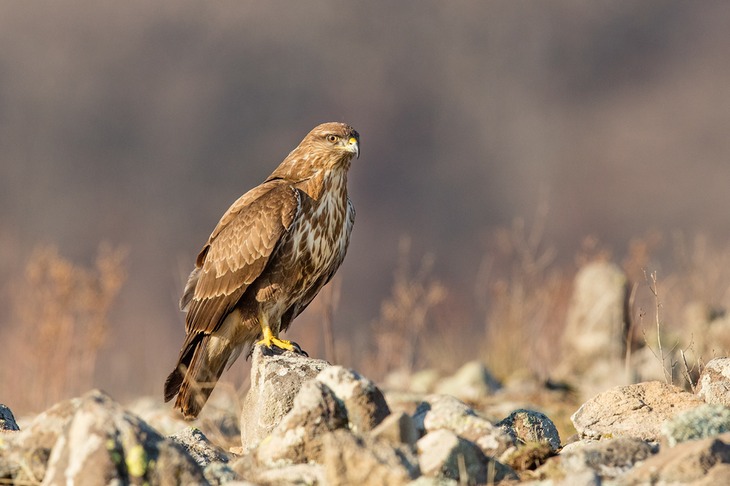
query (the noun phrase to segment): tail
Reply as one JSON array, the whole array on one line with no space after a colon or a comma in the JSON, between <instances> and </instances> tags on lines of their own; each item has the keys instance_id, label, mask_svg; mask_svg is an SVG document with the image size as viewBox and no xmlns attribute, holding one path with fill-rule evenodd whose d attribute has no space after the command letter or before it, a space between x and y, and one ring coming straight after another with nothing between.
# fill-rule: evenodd
<instances>
[{"instance_id":1,"label":"tail","mask_svg":"<svg viewBox=\"0 0 730 486\"><path fill-rule=\"evenodd\" d=\"M195 419L207 400L226 366L233 351L230 346L221 346L211 342L219 340L214 336L198 333L188 335L184 344L176 367L165 381L164 390L164 398L166 403L176 396L175 407L180 410L186 419Z\"/></svg>"}]
</instances>

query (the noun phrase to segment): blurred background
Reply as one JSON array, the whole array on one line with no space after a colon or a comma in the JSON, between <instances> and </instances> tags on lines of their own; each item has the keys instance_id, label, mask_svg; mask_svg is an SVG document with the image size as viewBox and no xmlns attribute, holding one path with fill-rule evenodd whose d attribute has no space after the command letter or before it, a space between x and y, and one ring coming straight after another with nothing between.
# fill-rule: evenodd
<instances>
[{"instance_id":1,"label":"blurred background","mask_svg":"<svg viewBox=\"0 0 730 486\"><path fill-rule=\"evenodd\" d=\"M579 255L601 253L618 262L632 255L665 275L676 271L676 238L724 251L730 230L730 135L730 4L723 2L586 2L567 0L548 2L326 1L292 2L87 1L33 2L7 0L0 3L0 362L0 401L21 404L25 380L38 380L44 369L71 369L66 360L91 348L98 350L70 373L121 398L161 392L163 380L174 364L185 333L177 301L194 259L221 215L236 198L263 180L314 125L327 121L345 121L360 131L362 153L350 171L350 193L358 212L349 254L334 283L295 323L289 335L314 355L329 357L349 366L364 366L381 348L374 335L389 328L400 311L403 329L417 328L421 339L459 347L449 358L433 354L445 366L483 354L496 292L491 285L508 273L523 249L541 270L550 269L570 281ZM708 299L722 303L728 287L714 288ZM246 364L236 364L229 376L243 382ZM22 407L44 406L42 389L34 403L28 394ZM335 351L325 349L329 323L334 332ZM565 302L570 289L557 284L557 302ZM57 333L63 321L68 331L63 343ZM432 365L420 361L411 354L409 366ZM637 257L637 240L650 256ZM54 298L61 309L43 307ZM415 293L399 296L399 285ZM61 387L59 397L76 391ZM56 352L55 361L38 360Z\"/></svg>"}]
</instances>

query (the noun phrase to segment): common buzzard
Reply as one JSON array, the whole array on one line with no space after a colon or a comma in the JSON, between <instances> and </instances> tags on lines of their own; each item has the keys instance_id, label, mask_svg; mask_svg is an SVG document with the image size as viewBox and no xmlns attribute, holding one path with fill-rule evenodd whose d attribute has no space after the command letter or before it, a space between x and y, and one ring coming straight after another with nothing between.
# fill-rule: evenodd
<instances>
[{"instance_id":1,"label":"common buzzard","mask_svg":"<svg viewBox=\"0 0 730 486\"><path fill-rule=\"evenodd\" d=\"M199 254L180 301L180 309L186 312L186 337L176 366L165 382L164 397L167 402L177 395L175 406L187 419L196 417L212 391L222 372L255 343L271 348L300 351L296 345L279 337L333 276L345 257L356 213L347 193L347 174L353 157L359 157L359 134L347 124L331 122L315 127L263 183L244 194L226 211Z\"/></svg>"}]
</instances>

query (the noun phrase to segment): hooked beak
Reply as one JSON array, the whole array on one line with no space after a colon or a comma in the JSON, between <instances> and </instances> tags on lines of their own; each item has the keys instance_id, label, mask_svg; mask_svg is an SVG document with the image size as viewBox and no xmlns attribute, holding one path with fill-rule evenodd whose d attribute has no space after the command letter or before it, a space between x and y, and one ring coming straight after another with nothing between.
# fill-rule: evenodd
<instances>
[{"instance_id":1,"label":"hooked beak","mask_svg":"<svg viewBox=\"0 0 730 486\"><path fill-rule=\"evenodd\" d=\"M347 142L347 150L355 154L356 158L360 159L359 158L360 152L358 139L354 136L350 136Z\"/></svg>"}]
</instances>

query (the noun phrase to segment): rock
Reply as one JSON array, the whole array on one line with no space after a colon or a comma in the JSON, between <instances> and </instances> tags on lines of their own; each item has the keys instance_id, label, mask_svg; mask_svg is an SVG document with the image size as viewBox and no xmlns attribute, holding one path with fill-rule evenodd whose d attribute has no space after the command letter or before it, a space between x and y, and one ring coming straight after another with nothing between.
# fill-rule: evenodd
<instances>
[{"instance_id":1,"label":"rock","mask_svg":"<svg viewBox=\"0 0 730 486\"><path fill-rule=\"evenodd\" d=\"M50 453L58 438L63 432L77 410L81 401L80 397L60 402L40 414L22 431L11 436L10 440L3 436L4 453L0 456L4 461L0 464L3 470L0 477L13 478L16 482L33 481L44 477ZM20 468L21 463L24 467Z\"/></svg>"},{"instance_id":2,"label":"rock","mask_svg":"<svg viewBox=\"0 0 730 486\"><path fill-rule=\"evenodd\" d=\"M473 442L478 445L484 454L488 456L498 456L515 444L510 435L484 418L478 415L464 403L449 395L429 395L418 407L413 418L416 429L420 435L442 429L450 431L461 437Z\"/></svg>"},{"instance_id":3,"label":"rock","mask_svg":"<svg viewBox=\"0 0 730 486\"><path fill-rule=\"evenodd\" d=\"M328 386L316 380L312 380L303 384L290 411L272 431L270 435L259 444L255 452L256 457L260 463L270 466L307 462L319 458L322 437L328 432L341 428L345 428L348 424L347 411L342 403L334 394Z\"/></svg>"},{"instance_id":4,"label":"rock","mask_svg":"<svg viewBox=\"0 0 730 486\"><path fill-rule=\"evenodd\" d=\"M666 438L670 447L672 447L681 442L689 440L695 440L707 438L719 435L725 432L730 432L730 408L723 405L718 405L704 404L676 415L674 418L666 422L662 426L662 431Z\"/></svg>"},{"instance_id":5,"label":"rock","mask_svg":"<svg viewBox=\"0 0 730 486\"><path fill-rule=\"evenodd\" d=\"M189 483L207 484L202 471L190 456L176 443L163 437L140 419L127 412L103 392L95 390L79 398L62 402L36 418L28 429L21 433L12 453L15 459L30 467L23 467L15 479L18 483L43 478L43 484L94 483L101 477L107 482L164 484L174 484L178 481Z\"/></svg>"},{"instance_id":6,"label":"rock","mask_svg":"<svg viewBox=\"0 0 730 486\"><path fill-rule=\"evenodd\" d=\"M454 375L442 379L435 385L435 393L451 395L463 401L470 402L475 402L489 396L502 387L500 383L495 379L484 365L478 361L471 361L462 366Z\"/></svg>"},{"instance_id":7,"label":"rock","mask_svg":"<svg viewBox=\"0 0 730 486\"><path fill-rule=\"evenodd\" d=\"M316 380L324 384L332 390L335 396L343 402L347 411L347 415L350 429L355 432L361 433L370 431L391 413L382 393L373 382L353 371L339 366L329 366L316 376Z\"/></svg>"},{"instance_id":8,"label":"rock","mask_svg":"<svg viewBox=\"0 0 730 486\"><path fill-rule=\"evenodd\" d=\"M560 466L568 477L588 470L596 474L602 479L615 479L624 474L638 463L652 456L658 448L640 439L628 437L619 438L596 441L574 443L563 451L559 457Z\"/></svg>"},{"instance_id":9,"label":"rock","mask_svg":"<svg viewBox=\"0 0 730 486\"><path fill-rule=\"evenodd\" d=\"M419 437L418 433L411 417L403 412L398 412L388 416L372 431L371 436L376 439L384 441L393 445L403 445L414 446Z\"/></svg>"},{"instance_id":10,"label":"rock","mask_svg":"<svg viewBox=\"0 0 730 486\"><path fill-rule=\"evenodd\" d=\"M323 438L323 447L321 461L325 469L326 484L331 486L344 485L402 485L419 476L420 472L417 460L407 449L394 447L387 443L358 435L342 429L326 434Z\"/></svg>"},{"instance_id":11,"label":"rock","mask_svg":"<svg viewBox=\"0 0 730 486\"><path fill-rule=\"evenodd\" d=\"M202 468L213 462L221 462L225 463L229 461L227 454L222 450L211 443L203 433L198 429L194 427L188 427L168 437L183 447L183 448Z\"/></svg>"},{"instance_id":12,"label":"rock","mask_svg":"<svg viewBox=\"0 0 730 486\"><path fill-rule=\"evenodd\" d=\"M11 410L4 404L0 404L0 432L5 431L18 431L19 429Z\"/></svg>"},{"instance_id":13,"label":"rock","mask_svg":"<svg viewBox=\"0 0 730 486\"><path fill-rule=\"evenodd\" d=\"M725 433L717 437L680 443L674 447L665 449L636 467L622 478L622 484L633 485L656 484L726 484L730 467L730 433Z\"/></svg>"},{"instance_id":14,"label":"rock","mask_svg":"<svg viewBox=\"0 0 730 486\"><path fill-rule=\"evenodd\" d=\"M545 415L539 412L524 409L520 409L513 412L506 418L496 424L497 427L500 427L514 438L525 443L534 442L547 444L553 452L559 450L561 446L561 442L558 431L554 423Z\"/></svg>"},{"instance_id":15,"label":"rock","mask_svg":"<svg viewBox=\"0 0 730 486\"><path fill-rule=\"evenodd\" d=\"M615 370L622 370L626 340L626 334L628 319L627 315L628 281L626 275L617 265L607 262L592 262L581 268L575 276L573 292L569 306L562 338L563 359L554 374L561 379L579 379L584 396L590 396L611 386L621 385L629 383L629 377Z\"/></svg>"},{"instance_id":16,"label":"rock","mask_svg":"<svg viewBox=\"0 0 730 486\"><path fill-rule=\"evenodd\" d=\"M492 482L498 482L505 479L517 479L517 475L508 467L491 458L487 458L478 446L448 430L440 429L427 434L417 442L418 458L422 473L427 476L453 479L466 484L486 484L488 480Z\"/></svg>"},{"instance_id":17,"label":"rock","mask_svg":"<svg viewBox=\"0 0 730 486\"><path fill-rule=\"evenodd\" d=\"M563 344L568 357L576 367L582 367L602 360L623 359L625 347L625 332L627 323L626 308L626 300L628 296L628 281L624 272L614 263L596 261L588 264L579 270L574 279L574 287L566 320L566 325L563 336Z\"/></svg>"},{"instance_id":18,"label":"rock","mask_svg":"<svg viewBox=\"0 0 730 486\"><path fill-rule=\"evenodd\" d=\"M290 410L302 384L315 377L330 364L325 361L311 358L288 352L278 355L265 355L261 346L255 346L252 357L251 385L244 401L240 421L243 450L250 450L271 433L273 429Z\"/></svg>"},{"instance_id":19,"label":"rock","mask_svg":"<svg viewBox=\"0 0 730 486\"><path fill-rule=\"evenodd\" d=\"M726 357L711 359L703 369L697 384L697 396L709 404L718 404L730 406L730 358Z\"/></svg>"},{"instance_id":20,"label":"rock","mask_svg":"<svg viewBox=\"0 0 730 486\"><path fill-rule=\"evenodd\" d=\"M634 437L649 441L657 441L661 436L661 426L663 422L672 418L680 412L694 408L703 403L699 398L672 385L660 382L646 382L633 385L617 387L599 394L582 405L571 417L574 426L581 438L596 439L622 437Z\"/></svg>"}]
</instances>

